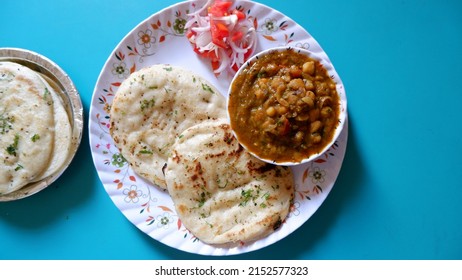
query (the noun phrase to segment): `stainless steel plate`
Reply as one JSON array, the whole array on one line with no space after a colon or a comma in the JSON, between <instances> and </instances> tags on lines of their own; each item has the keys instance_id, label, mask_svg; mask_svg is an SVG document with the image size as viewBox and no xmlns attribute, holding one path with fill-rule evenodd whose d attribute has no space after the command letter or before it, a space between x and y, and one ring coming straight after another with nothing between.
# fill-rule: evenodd
<instances>
[{"instance_id":1,"label":"stainless steel plate","mask_svg":"<svg viewBox=\"0 0 462 280\"><path fill-rule=\"evenodd\" d=\"M11 61L26 66L42 75L61 97L64 103L72 128L72 142L68 157L62 167L53 174L37 182L31 183L16 191L5 195L0 195L0 202L16 200L30 196L44 189L55 181L67 168L73 159L82 139L83 121L83 108L79 93L69 76L55 63L42 55L28 50L15 48L0 48L0 61Z\"/></svg>"}]
</instances>

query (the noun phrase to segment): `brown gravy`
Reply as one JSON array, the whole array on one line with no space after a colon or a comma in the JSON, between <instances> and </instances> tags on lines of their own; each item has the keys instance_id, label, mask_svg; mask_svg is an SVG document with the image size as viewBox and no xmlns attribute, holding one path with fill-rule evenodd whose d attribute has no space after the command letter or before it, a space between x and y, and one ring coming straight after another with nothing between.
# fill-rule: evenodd
<instances>
[{"instance_id":1,"label":"brown gravy","mask_svg":"<svg viewBox=\"0 0 462 280\"><path fill-rule=\"evenodd\" d=\"M231 87L228 106L231 125L240 142L252 152L261 158L276 162L299 162L314 154L320 153L323 149L332 139L339 120L340 103L335 83L321 63L314 59L290 49L281 51L271 52L261 56L244 69L235 79Z\"/></svg>"}]
</instances>

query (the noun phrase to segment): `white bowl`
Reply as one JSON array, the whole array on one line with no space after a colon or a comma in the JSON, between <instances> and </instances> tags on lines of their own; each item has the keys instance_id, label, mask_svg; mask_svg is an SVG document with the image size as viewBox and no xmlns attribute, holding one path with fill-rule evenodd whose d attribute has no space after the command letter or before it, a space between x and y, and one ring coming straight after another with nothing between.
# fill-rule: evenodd
<instances>
[{"instance_id":1,"label":"white bowl","mask_svg":"<svg viewBox=\"0 0 462 280\"><path fill-rule=\"evenodd\" d=\"M339 76L330 61L324 53L318 54L313 53L305 49L292 47L276 47L259 52L253 56L238 70L231 83L228 93L228 114L235 136L242 146L254 156L266 162L279 165L289 166L303 164L315 160L327 151L335 142L343 129L347 113L347 102L343 84ZM336 85L336 90L339 96L339 114L338 123L335 129L334 134L331 140L323 146L323 147L319 152L308 155L300 161L280 161L270 158L266 158L250 149L241 141L240 137L233 126L233 122L231 120L229 101L231 99L233 86L238 76L246 69L250 68L256 60L258 60L267 55L276 52L288 51L286 50L290 50L307 56L320 62Z\"/></svg>"}]
</instances>

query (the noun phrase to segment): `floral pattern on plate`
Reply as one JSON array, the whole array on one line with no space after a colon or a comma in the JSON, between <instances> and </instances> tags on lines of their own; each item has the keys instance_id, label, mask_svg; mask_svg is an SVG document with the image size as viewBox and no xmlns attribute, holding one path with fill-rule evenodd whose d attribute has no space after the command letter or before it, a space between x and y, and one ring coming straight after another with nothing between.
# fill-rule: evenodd
<instances>
[{"instance_id":1,"label":"floral pattern on plate","mask_svg":"<svg viewBox=\"0 0 462 280\"><path fill-rule=\"evenodd\" d=\"M114 95L123 80L132 73L144 67L159 63L176 65L191 69L202 76L217 87L225 96L232 77L216 79L208 63L196 55L185 35L185 25L188 13L197 9L206 1L191 1L177 4L156 13L136 26L119 44L108 59L101 73L94 91L90 111L89 131L91 149L95 167L106 191L115 204L134 225L153 238L169 246L188 252L206 255L233 255L256 250L272 244L288 235L307 221L323 202L332 188L339 172L345 152L347 139L347 123L337 142L325 153L314 162L292 167L296 184L295 200L291 207L288 217L281 228L267 237L248 244L243 243L237 246L212 246L201 242L184 227L177 215L172 201L166 191L149 183L134 172L115 146L109 133L110 125L109 112ZM258 40L256 52L267 48L281 46L293 46L305 48L317 54L330 63L329 59L317 42L306 30L281 13L259 3L247 1L235 1L235 7L244 12L253 23L257 32ZM341 94L345 94L343 86L339 77L335 77Z\"/></svg>"}]
</instances>

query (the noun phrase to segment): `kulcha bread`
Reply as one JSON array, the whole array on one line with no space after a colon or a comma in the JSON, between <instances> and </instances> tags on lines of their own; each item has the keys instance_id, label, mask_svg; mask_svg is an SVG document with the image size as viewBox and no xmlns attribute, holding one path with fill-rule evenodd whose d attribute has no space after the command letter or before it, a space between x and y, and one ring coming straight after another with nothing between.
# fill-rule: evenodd
<instances>
[{"instance_id":1,"label":"kulcha bread","mask_svg":"<svg viewBox=\"0 0 462 280\"><path fill-rule=\"evenodd\" d=\"M290 168L266 163L252 156L239 145L230 127L226 120L211 122L204 122L190 128L177 137L172 149L172 155L168 160L165 174L168 190L171 196L180 219L187 229L204 242L211 244L219 244L251 241L267 236L280 226L288 214L290 205L294 196L294 185L292 172Z\"/></svg>"},{"instance_id":2,"label":"kulcha bread","mask_svg":"<svg viewBox=\"0 0 462 280\"><path fill-rule=\"evenodd\" d=\"M19 189L40 176L48 166L54 146L54 124L53 99L49 88L33 70L16 63L0 61L0 179L0 194L7 194Z\"/></svg>"},{"instance_id":3,"label":"kulcha bread","mask_svg":"<svg viewBox=\"0 0 462 280\"><path fill-rule=\"evenodd\" d=\"M136 173L162 188L166 188L164 173L165 165L170 154L170 149L177 137L186 129L200 122L226 117L225 98L209 83L204 79L183 68L170 65L159 64L136 71L123 81L116 93L111 107L110 116L111 125L110 132L115 144Z\"/></svg>"}]
</instances>

